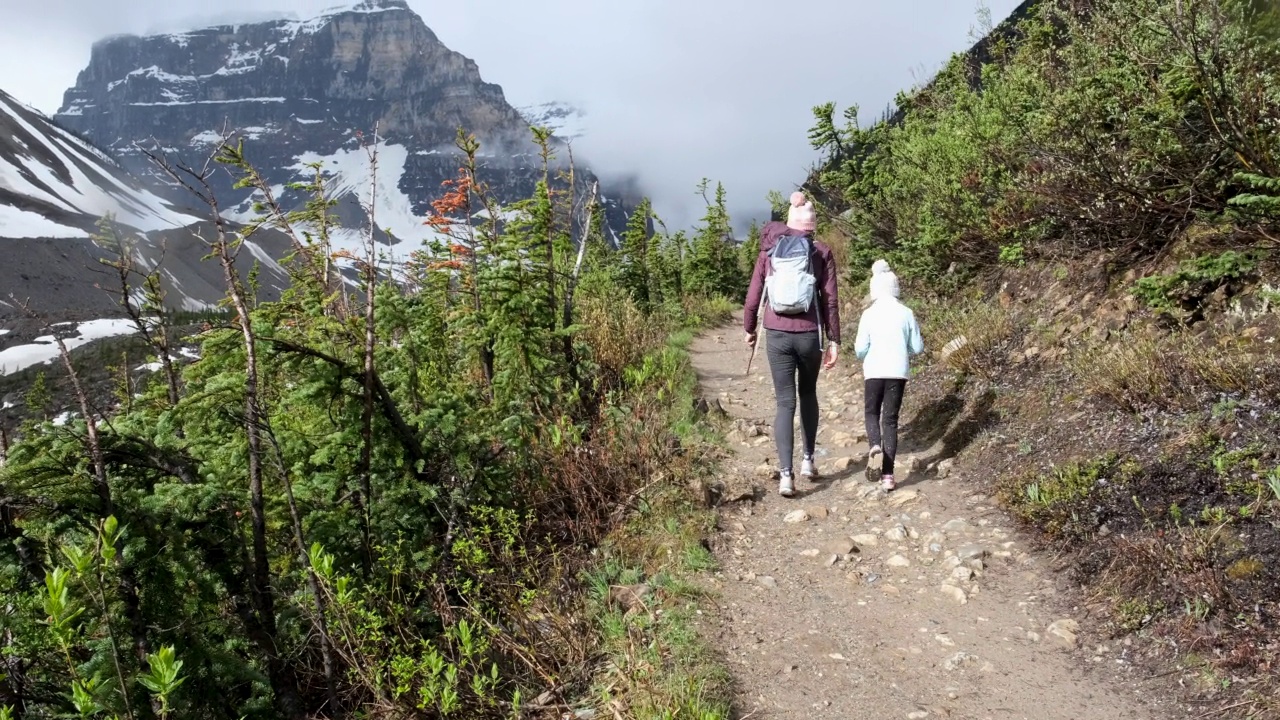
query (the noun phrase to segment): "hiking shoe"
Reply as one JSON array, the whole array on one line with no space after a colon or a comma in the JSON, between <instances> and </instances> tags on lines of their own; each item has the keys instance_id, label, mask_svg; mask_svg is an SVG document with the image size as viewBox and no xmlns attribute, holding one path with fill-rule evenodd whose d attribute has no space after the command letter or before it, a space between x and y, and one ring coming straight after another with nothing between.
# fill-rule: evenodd
<instances>
[{"instance_id":1,"label":"hiking shoe","mask_svg":"<svg viewBox=\"0 0 1280 720\"><path fill-rule=\"evenodd\" d=\"M866 476L869 481L875 482L881 479L883 463L883 452L881 447L878 445L872 447L869 451L866 470Z\"/></svg>"},{"instance_id":2,"label":"hiking shoe","mask_svg":"<svg viewBox=\"0 0 1280 720\"><path fill-rule=\"evenodd\" d=\"M805 457L802 461L800 472L800 476L811 479L817 477L817 473L812 457Z\"/></svg>"},{"instance_id":3,"label":"hiking shoe","mask_svg":"<svg viewBox=\"0 0 1280 720\"><path fill-rule=\"evenodd\" d=\"M881 479L881 485L885 493L891 492L896 489L896 483L893 475L883 475Z\"/></svg>"},{"instance_id":4,"label":"hiking shoe","mask_svg":"<svg viewBox=\"0 0 1280 720\"><path fill-rule=\"evenodd\" d=\"M781 474L779 485L779 494L783 497L793 497L795 493L794 478L790 472L785 472Z\"/></svg>"}]
</instances>

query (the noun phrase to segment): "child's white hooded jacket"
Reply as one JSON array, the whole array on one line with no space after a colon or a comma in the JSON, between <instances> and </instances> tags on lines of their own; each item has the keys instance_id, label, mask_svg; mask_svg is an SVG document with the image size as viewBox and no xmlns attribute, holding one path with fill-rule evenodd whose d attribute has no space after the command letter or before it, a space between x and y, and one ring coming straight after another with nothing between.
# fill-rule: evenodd
<instances>
[{"instance_id":1,"label":"child's white hooded jacket","mask_svg":"<svg viewBox=\"0 0 1280 720\"><path fill-rule=\"evenodd\" d=\"M923 343L918 324L912 311L898 300L899 284L897 277L892 272L874 273L870 283L870 295L873 301L860 317L855 344L855 353L862 362L864 379L907 379L909 375L909 355L923 353Z\"/></svg>"}]
</instances>

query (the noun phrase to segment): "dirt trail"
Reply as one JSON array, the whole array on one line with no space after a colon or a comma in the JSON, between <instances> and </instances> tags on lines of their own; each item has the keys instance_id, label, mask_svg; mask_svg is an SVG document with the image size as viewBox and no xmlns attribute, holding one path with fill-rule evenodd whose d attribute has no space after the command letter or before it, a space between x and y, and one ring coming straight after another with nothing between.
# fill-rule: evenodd
<instances>
[{"instance_id":1,"label":"dirt trail","mask_svg":"<svg viewBox=\"0 0 1280 720\"><path fill-rule=\"evenodd\" d=\"M691 349L705 398L718 401L735 423L716 550L722 569L713 582L720 609L714 632L738 684L738 718L948 718L1054 720L1154 720L1181 716L1171 694L1128 660L1130 648L1077 626L1044 558L1028 553L1011 520L941 455L939 447L916 447L908 432L899 451L899 490L887 496L865 478L861 382L855 359L847 358L820 379L819 481L797 480L798 497L781 499L761 463L774 462L771 424L774 408L764 347L757 354L750 378L744 376L748 353L738 324L699 336ZM903 479L913 456L921 465ZM786 517L800 509L807 518Z\"/></svg>"}]
</instances>

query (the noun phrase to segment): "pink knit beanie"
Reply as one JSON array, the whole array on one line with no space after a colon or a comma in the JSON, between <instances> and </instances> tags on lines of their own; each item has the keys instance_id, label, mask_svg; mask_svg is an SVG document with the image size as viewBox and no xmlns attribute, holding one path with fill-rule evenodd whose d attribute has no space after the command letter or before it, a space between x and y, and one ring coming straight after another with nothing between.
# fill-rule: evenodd
<instances>
[{"instance_id":1,"label":"pink knit beanie","mask_svg":"<svg viewBox=\"0 0 1280 720\"><path fill-rule=\"evenodd\" d=\"M796 191L790 197L791 206L788 213L787 226L792 229L802 232L813 232L816 228L816 213L811 202L808 201L802 192Z\"/></svg>"}]
</instances>

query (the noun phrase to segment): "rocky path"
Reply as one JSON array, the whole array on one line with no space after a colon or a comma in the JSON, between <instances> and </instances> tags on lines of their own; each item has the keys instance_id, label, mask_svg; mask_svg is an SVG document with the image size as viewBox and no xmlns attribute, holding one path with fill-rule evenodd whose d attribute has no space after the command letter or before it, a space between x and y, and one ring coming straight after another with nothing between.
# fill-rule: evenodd
<instances>
[{"instance_id":1,"label":"rocky path","mask_svg":"<svg viewBox=\"0 0 1280 720\"><path fill-rule=\"evenodd\" d=\"M887 496L865 478L861 385L854 360L846 358L820 381L821 420L817 458L823 475L816 483L798 478L798 496L788 500L777 495L770 424L774 406L763 346L748 378L744 374L748 352L736 324L701 336L691 349L705 398L718 401L734 423L716 551L722 567L713 582L720 615L713 630L738 684L738 718L948 718L1054 720L1152 720L1177 716L1174 701L1150 681L1150 673L1128 663L1129 648L1078 626L1043 557L1028 553L1011 520L967 480L965 470L930 447L913 447L907 436L899 458L899 490Z\"/></svg>"}]
</instances>

